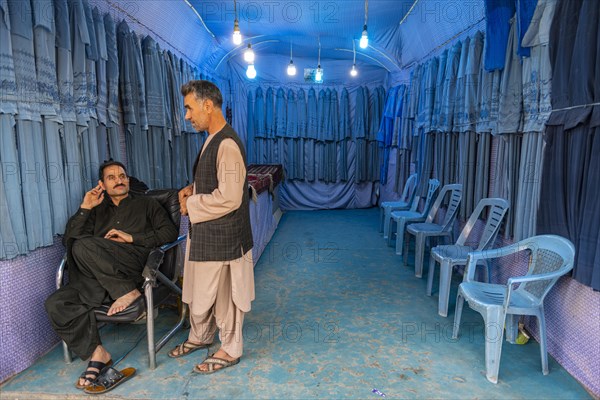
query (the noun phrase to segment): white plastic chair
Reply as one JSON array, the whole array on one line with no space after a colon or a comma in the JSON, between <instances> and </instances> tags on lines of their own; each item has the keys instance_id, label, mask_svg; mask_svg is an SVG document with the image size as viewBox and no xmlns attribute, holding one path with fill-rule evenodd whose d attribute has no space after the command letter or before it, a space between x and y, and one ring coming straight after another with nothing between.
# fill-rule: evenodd
<instances>
[{"instance_id":1,"label":"white plastic chair","mask_svg":"<svg viewBox=\"0 0 600 400\"><path fill-rule=\"evenodd\" d=\"M417 173L410 175L406 182L401 196L399 201L394 201L382 202L380 206L380 226L379 231L384 233L384 239L388 238L390 224L391 212L398 210L406 210L410 209L416 195Z\"/></svg>"},{"instance_id":2,"label":"white plastic chair","mask_svg":"<svg viewBox=\"0 0 600 400\"><path fill-rule=\"evenodd\" d=\"M440 183L437 179L430 179L429 181L427 194L424 206L421 212L416 211L417 208L405 211L393 211L391 214L391 222L388 240L388 244L390 244L393 238L392 232L393 222L396 226L396 241L395 250L397 255L402 255L403 244L404 240L404 232L407 224L417 222L425 221L427 215L432 205L433 196L439 187Z\"/></svg>"},{"instance_id":3,"label":"white plastic chair","mask_svg":"<svg viewBox=\"0 0 600 400\"><path fill-rule=\"evenodd\" d=\"M543 235L532 237L502 248L469 253L463 283L460 284L457 297L453 334L453 338L457 339L463 306L465 298L471 308L483 315L485 331L485 352L486 378L493 383L497 383L505 324L507 341L515 343L518 331L518 320L520 315L536 316L539 323L540 349L543 375L549 374L546 345L546 331L543 302L545 297L559 278L569 272L573 267L575 252L574 245L567 239L554 235ZM506 285L484 283L474 281L475 267L478 261L517 254L523 251L530 252L528 272L523 277L510 277Z\"/></svg>"},{"instance_id":4,"label":"white plastic chair","mask_svg":"<svg viewBox=\"0 0 600 400\"><path fill-rule=\"evenodd\" d=\"M492 246L498 233L503 218L509 208L509 204L506 200L499 198L485 198L480 201L468 220L455 244L438 246L434 247L431 251L428 274L427 295L431 297L434 276L435 272L436 261L440 263L440 276L438 310L438 315L447 317L452 271L454 266L461 265L466 265L468 253L477 250L484 250ZM470 234L472 229L477 221L482 215L486 208L489 208L487 220L477 247L466 245L466 241ZM486 278L489 282L489 266L484 262Z\"/></svg>"},{"instance_id":5,"label":"white plastic chair","mask_svg":"<svg viewBox=\"0 0 600 400\"><path fill-rule=\"evenodd\" d=\"M443 187L432 207L425 222L411 224L406 228L407 236L405 242L403 265L407 266L409 243L410 245L410 235L415 235L415 276L419 278L422 277L425 246L427 238L436 237L436 238L445 237L450 237L452 234L452 230L462 196L463 184L450 184ZM440 225L433 222L440 207L442 202L448 193L450 194L448 205L444 219Z\"/></svg>"}]
</instances>

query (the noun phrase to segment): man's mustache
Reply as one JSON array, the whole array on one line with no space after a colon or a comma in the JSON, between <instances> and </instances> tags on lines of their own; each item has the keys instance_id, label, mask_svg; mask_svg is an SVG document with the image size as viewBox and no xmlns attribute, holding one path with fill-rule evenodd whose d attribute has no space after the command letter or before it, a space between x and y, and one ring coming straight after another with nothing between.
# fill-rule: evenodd
<instances>
[{"instance_id":1,"label":"man's mustache","mask_svg":"<svg viewBox=\"0 0 600 400\"><path fill-rule=\"evenodd\" d=\"M125 187L125 185L121 184L117 185L116 184L115 188L120 187Z\"/></svg>"}]
</instances>

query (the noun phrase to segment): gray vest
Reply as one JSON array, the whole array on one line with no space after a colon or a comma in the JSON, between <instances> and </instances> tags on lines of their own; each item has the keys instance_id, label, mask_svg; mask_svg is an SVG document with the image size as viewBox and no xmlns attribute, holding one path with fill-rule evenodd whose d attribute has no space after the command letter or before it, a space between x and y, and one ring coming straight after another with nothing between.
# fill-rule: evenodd
<instances>
[{"instance_id":1,"label":"gray vest","mask_svg":"<svg viewBox=\"0 0 600 400\"><path fill-rule=\"evenodd\" d=\"M239 208L215 220L190 225L190 237L191 243L189 259L193 261L227 261L239 258L253 247L253 241L250 221L248 187L247 177L245 178L242 202ZM219 183L217 173L217 156L219 147L222 141L228 138L234 140L241 152L245 166L246 157L244 148L239 138L231 126L228 124L213 137L202 154L196 161L194 168L194 181L197 194L210 194L217 188ZM241 168L234 171L222 171L224 179L235 179Z\"/></svg>"}]
</instances>

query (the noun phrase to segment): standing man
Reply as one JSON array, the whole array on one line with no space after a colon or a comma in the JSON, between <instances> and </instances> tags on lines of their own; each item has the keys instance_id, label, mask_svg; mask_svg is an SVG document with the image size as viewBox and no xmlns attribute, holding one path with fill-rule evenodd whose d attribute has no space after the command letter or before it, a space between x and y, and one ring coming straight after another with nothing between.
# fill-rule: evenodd
<instances>
[{"instance_id":1,"label":"standing man","mask_svg":"<svg viewBox=\"0 0 600 400\"><path fill-rule=\"evenodd\" d=\"M53 328L73 352L83 360L90 359L87 369L82 374L75 386L80 389L87 387L97 378L103 368L112 364L110 353L103 347L99 336L94 309L108 302L113 302L106 315L118 314L136 301L142 300L139 288L143 280L142 271L151 249L177 239L178 231L164 208L155 200L146 196L135 196L129 193L129 180L124 165L116 161L110 161L101 165L99 171L100 179L98 185L86 193L78 211L68 221L63 240L67 250L69 274L69 283L59 289L46 300L45 306Z\"/></svg>"},{"instance_id":2,"label":"standing man","mask_svg":"<svg viewBox=\"0 0 600 400\"><path fill-rule=\"evenodd\" d=\"M249 312L254 295L254 282L252 252L253 242L250 222L246 172L246 160L244 148L237 134L224 118L222 111L222 96L220 91L212 82L197 79L182 86L181 92L184 97L185 117L197 131L207 131L209 135L193 167L194 183L182 189L179 194L182 215L189 215L190 229L187 243L183 287L183 302L189 304L191 328L188 339L168 353L172 357L181 357L201 348L209 347L218 328L221 344L219 350L194 367L194 373L209 374L237 364L241 357L243 349L242 326L245 313Z\"/></svg>"}]
</instances>

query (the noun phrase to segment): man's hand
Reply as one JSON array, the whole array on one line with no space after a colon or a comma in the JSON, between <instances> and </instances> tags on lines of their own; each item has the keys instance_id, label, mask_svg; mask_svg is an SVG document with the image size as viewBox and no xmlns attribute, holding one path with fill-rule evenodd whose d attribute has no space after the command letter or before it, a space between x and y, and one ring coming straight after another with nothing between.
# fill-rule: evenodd
<instances>
[{"instance_id":1,"label":"man's hand","mask_svg":"<svg viewBox=\"0 0 600 400\"><path fill-rule=\"evenodd\" d=\"M187 198L190 197L193 193L193 186L189 185L180 190L178 194L179 198L180 208L181 215L187 215Z\"/></svg>"},{"instance_id":2,"label":"man's hand","mask_svg":"<svg viewBox=\"0 0 600 400\"><path fill-rule=\"evenodd\" d=\"M103 202L104 196L104 192L102 188L98 185L86 193L84 197L83 201L80 206L83 210L84 209L90 210Z\"/></svg>"},{"instance_id":3,"label":"man's hand","mask_svg":"<svg viewBox=\"0 0 600 400\"><path fill-rule=\"evenodd\" d=\"M105 236L104 238L118 242L125 243L132 243L133 239L132 235L116 229L111 229Z\"/></svg>"}]
</instances>

